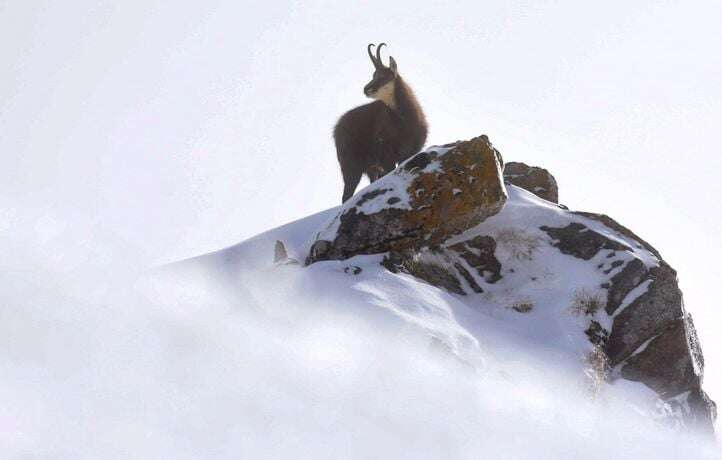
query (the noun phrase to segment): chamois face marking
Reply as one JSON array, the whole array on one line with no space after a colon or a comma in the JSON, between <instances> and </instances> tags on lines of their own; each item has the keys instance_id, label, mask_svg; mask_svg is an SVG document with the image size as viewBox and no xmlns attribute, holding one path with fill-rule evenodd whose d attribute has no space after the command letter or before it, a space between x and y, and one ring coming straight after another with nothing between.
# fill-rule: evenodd
<instances>
[{"instance_id":1,"label":"chamois face marking","mask_svg":"<svg viewBox=\"0 0 722 460\"><path fill-rule=\"evenodd\" d=\"M367 97L381 101L391 108L395 108L394 92L395 90L395 82L393 78L391 80L376 82L373 80L365 86L364 93Z\"/></svg>"},{"instance_id":2,"label":"chamois face marking","mask_svg":"<svg viewBox=\"0 0 722 460\"><path fill-rule=\"evenodd\" d=\"M369 45L368 52L375 69L373 73L371 81L364 87L364 93L367 97L381 101L391 108L395 108L395 81L398 75L397 70L397 65L392 56L389 60L390 65L387 67L381 62L380 49L385 44L381 44L377 49L375 58L370 49L372 45Z\"/></svg>"}]
</instances>

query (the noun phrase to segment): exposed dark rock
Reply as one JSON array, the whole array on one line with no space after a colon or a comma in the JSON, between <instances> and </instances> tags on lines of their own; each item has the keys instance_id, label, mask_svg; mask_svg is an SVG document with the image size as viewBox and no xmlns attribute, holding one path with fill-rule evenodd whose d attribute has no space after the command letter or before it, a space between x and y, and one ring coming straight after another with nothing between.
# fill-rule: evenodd
<instances>
[{"instance_id":1,"label":"exposed dark rock","mask_svg":"<svg viewBox=\"0 0 722 460\"><path fill-rule=\"evenodd\" d=\"M405 253L391 253L384 257L382 261L382 265L393 273L403 272L414 276L428 283L456 294L464 295L465 293L457 276L449 270L449 262L444 263L433 259L445 257L443 255L435 252L426 253L432 257L425 257L421 254L410 252Z\"/></svg>"},{"instance_id":2,"label":"exposed dark rock","mask_svg":"<svg viewBox=\"0 0 722 460\"><path fill-rule=\"evenodd\" d=\"M602 250L612 250L608 258L624 255L628 262L600 287L607 289L606 313L614 318L609 332L593 319L585 332L592 344L602 347L610 366L620 369L621 377L643 383L652 389L671 405L678 405L680 396L686 395L686 405L682 409L684 422L710 431L716 412L716 406L701 389L704 363L697 336L690 315L684 311L681 292L678 287L676 272L662 260L657 251L630 231L606 216L583 214L602 223L620 235L638 243L633 248L612 240L579 223L572 223L563 228L539 227L554 239L552 244L563 253L585 260L590 260ZM658 258L660 265L649 267L633 253L635 249L645 249ZM601 272L608 274L621 265L619 259L611 262L608 269ZM600 264L599 270L606 264Z\"/></svg>"},{"instance_id":3,"label":"exposed dark rock","mask_svg":"<svg viewBox=\"0 0 722 460\"><path fill-rule=\"evenodd\" d=\"M361 254L383 253L391 249L398 242L407 242L401 246L411 245L422 237L422 225L410 226L403 220L404 210L397 208L385 208L380 212L367 215L359 212L353 207L338 217L340 221L339 229L333 241L318 239L311 248L307 264L322 260L341 260Z\"/></svg>"},{"instance_id":4,"label":"exposed dark rock","mask_svg":"<svg viewBox=\"0 0 722 460\"><path fill-rule=\"evenodd\" d=\"M454 267L456 270L464 279L468 284L471 290L476 293L482 293L483 290L476 281L471 273L459 262L455 262Z\"/></svg>"},{"instance_id":5,"label":"exposed dark rock","mask_svg":"<svg viewBox=\"0 0 722 460\"><path fill-rule=\"evenodd\" d=\"M356 203L357 206L361 206L368 201L373 199L390 191L392 189L387 189L381 188L383 189L378 189L362 194L360 198Z\"/></svg>"},{"instance_id":6,"label":"exposed dark rock","mask_svg":"<svg viewBox=\"0 0 722 460\"><path fill-rule=\"evenodd\" d=\"M477 236L469 240L458 243L448 247L447 249L455 252L471 267L476 270L479 276L489 283L493 283L497 281L501 278L501 264L495 256L496 242L491 236Z\"/></svg>"},{"instance_id":7,"label":"exposed dark rock","mask_svg":"<svg viewBox=\"0 0 722 460\"><path fill-rule=\"evenodd\" d=\"M606 343L608 339L608 332L602 327L598 321L591 320L588 327L585 331L585 333L589 339L592 344L601 346L603 347Z\"/></svg>"},{"instance_id":8,"label":"exposed dark rock","mask_svg":"<svg viewBox=\"0 0 722 460\"><path fill-rule=\"evenodd\" d=\"M554 203L558 203L558 188L556 180L551 173L545 169L537 167L530 166L520 162L508 162L504 168L504 180L507 182L524 189L546 200Z\"/></svg>"},{"instance_id":9,"label":"exposed dark rock","mask_svg":"<svg viewBox=\"0 0 722 460\"><path fill-rule=\"evenodd\" d=\"M629 380L642 381L663 397L672 397L699 385L693 363L689 356L688 342L686 338L684 321L680 318L672 322L667 328L654 338L640 351L626 360L621 369L621 375Z\"/></svg>"},{"instance_id":10,"label":"exposed dark rock","mask_svg":"<svg viewBox=\"0 0 722 460\"><path fill-rule=\"evenodd\" d=\"M405 170L410 172L416 169L420 170L423 169L430 164L432 160L436 158L437 154L436 152L431 153L429 152L420 152L405 163L402 167Z\"/></svg>"},{"instance_id":11,"label":"exposed dark rock","mask_svg":"<svg viewBox=\"0 0 722 460\"><path fill-rule=\"evenodd\" d=\"M592 230L580 223L574 222L562 228L556 228L545 226L539 228L555 240L552 245L558 248L562 253L586 260L591 260L601 249L616 250L630 249L629 248L598 233Z\"/></svg>"},{"instance_id":12,"label":"exposed dark rock","mask_svg":"<svg viewBox=\"0 0 722 460\"><path fill-rule=\"evenodd\" d=\"M614 269L624 264L624 261L620 260L616 260L612 262L606 270L604 270L604 273L607 274L611 273Z\"/></svg>"},{"instance_id":13,"label":"exposed dark rock","mask_svg":"<svg viewBox=\"0 0 722 460\"><path fill-rule=\"evenodd\" d=\"M687 314L687 320L681 318L672 322L669 327L653 338L639 351L625 361L621 368L621 376L630 380L642 382L654 390L664 399L672 400L686 395L687 408L681 407L685 423L698 429L711 432L716 415L716 405L701 388L702 370L701 364L690 358L690 349L700 348L692 343L696 341L696 332Z\"/></svg>"},{"instance_id":14,"label":"exposed dark rock","mask_svg":"<svg viewBox=\"0 0 722 460\"><path fill-rule=\"evenodd\" d=\"M605 214L599 214L577 211L572 213L600 222L609 228L617 232L619 235L624 236L639 243L640 247L644 248L650 252L656 257L661 260L662 258L657 250L633 232Z\"/></svg>"},{"instance_id":15,"label":"exposed dark rock","mask_svg":"<svg viewBox=\"0 0 722 460\"><path fill-rule=\"evenodd\" d=\"M681 292L677 285L676 272L667 265L663 264L650 270L648 279L652 281L645 292L635 299L623 310L614 317L612 329L606 350L613 365L618 364L632 353L646 341L669 327L676 320L684 318Z\"/></svg>"},{"instance_id":16,"label":"exposed dark rock","mask_svg":"<svg viewBox=\"0 0 722 460\"><path fill-rule=\"evenodd\" d=\"M620 272L613 276L607 286L608 290L607 299L605 310L611 316L621 304L630 291L639 285L647 278L649 271L641 260L635 258L629 261L625 267Z\"/></svg>"},{"instance_id":17,"label":"exposed dark rock","mask_svg":"<svg viewBox=\"0 0 722 460\"><path fill-rule=\"evenodd\" d=\"M456 294L464 295L468 293L463 284L464 281L471 292L476 293L484 292L479 283L494 283L501 279L501 264L494 254L496 243L493 238L486 236L477 236L472 239L455 244L449 247L443 247L418 251L392 252L384 258L382 265L393 272L402 272L410 274L431 284ZM475 277L469 270L473 270L477 275Z\"/></svg>"}]
</instances>

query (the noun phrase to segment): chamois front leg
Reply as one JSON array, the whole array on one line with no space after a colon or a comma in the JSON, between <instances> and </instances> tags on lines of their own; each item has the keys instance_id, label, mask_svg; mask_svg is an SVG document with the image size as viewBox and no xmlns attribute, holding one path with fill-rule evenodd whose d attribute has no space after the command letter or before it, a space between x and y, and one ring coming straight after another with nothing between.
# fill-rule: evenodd
<instances>
[{"instance_id":1,"label":"chamois front leg","mask_svg":"<svg viewBox=\"0 0 722 460\"><path fill-rule=\"evenodd\" d=\"M345 203L348 199L352 197L361 179L363 172L355 169L350 167L342 170L342 173L344 181L344 188L342 198L342 203Z\"/></svg>"},{"instance_id":2,"label":"chamois front leg","mask_svg":"<svg viewBox=\"0 0 722 460\"><path fill-rule=\"evenodd\" d=\"M394 132L390 128L388 122L387 117L382 117L381 122L377 124L375 135L375 143L373 151L373 164L367 170L367 174L372 182L394 170L396 166L395 157L396 157L393 146L389 139L394 137Z\"/></svg>"}]
</instances>

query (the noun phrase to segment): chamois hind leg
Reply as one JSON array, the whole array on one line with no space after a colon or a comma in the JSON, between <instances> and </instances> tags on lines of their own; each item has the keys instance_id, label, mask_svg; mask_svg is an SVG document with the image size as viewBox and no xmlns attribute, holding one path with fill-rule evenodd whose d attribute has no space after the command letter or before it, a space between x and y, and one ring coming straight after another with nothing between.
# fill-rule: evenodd
<instances>
[{"instance_id":1,"label":"chamois hind leg","mask_svg":"<svg viewBox=\"0 0 722 460\"><path fill-rule=\"evenodd\" d=\"M383 173L380 175L383 176L391 172L395 169L397 165L396 161L392 159L388 158L384 159L382 167L383 167Z\"/></svg>"},{"instance_id":2,"label":"chamois hind leg","mask_svg":"<svg viewBox=\"0 0 722 460\"><path fill-rule=\"evenodd\" d=\"M342 199L342 203L346 202L350 198L353 196L354 192L360 181L362 176L362 171L348 167L343 169L342 170L343 177L344 183L344 189Z\"/></svg>"},{"instance_id":3,"label":"chamois hind leg","mask_svg":"<svg viewBox=\"0 0 722 460\"><path fill-rule=\"evenodd\" d=\"M384 167L379 164L375 164L366 168L366 174L368 177L370 182L373 183L385 174Z\"/></svg>"}]
</instances>

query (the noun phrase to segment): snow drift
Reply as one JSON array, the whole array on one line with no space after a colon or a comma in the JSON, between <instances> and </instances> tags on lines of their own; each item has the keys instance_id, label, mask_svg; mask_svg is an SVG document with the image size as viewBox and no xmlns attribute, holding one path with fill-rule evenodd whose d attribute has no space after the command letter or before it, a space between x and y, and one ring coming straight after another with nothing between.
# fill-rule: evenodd
<instances>
[{"instance_id":1,"label":"snow drift","mask_svg":"<svg viewBox=\"0 0 722 460\"><path fill-rule=\"evenodd\" d=\"M508 199L502 211L473 228L475 235L490 235L496 243L494 254L505 271L495 282L474 278L484 292L454 293L399 270L396 274L381 265L384 254L369 254L311 264L273 263L275 241L283 241L290 259L304 260L319 229L326 228L342 209L332 209L270 231L232 247L147 274L137 271L121 242L93 233L79 238L72 225L51 240L38 241L38 233L18 227L3 243L6 256L0 263L5 275L1 329L4 377L0 382L4 405L0 414L1 438L6 458L482 458L721 458L716 445L677 428L671 406L649 388L626 379L600 380L585 330L590 320L586 312L605 277L590 262L564 255L538 226L540 221L560 227L569 223L564 210L519 188L507 186ZM573 217L620 243L633 244L593 219ZM655 255L643 253L652 264Z\"/></svg>"}]
</instances>

